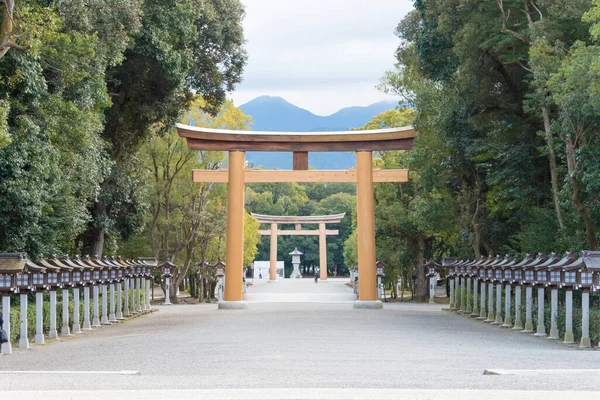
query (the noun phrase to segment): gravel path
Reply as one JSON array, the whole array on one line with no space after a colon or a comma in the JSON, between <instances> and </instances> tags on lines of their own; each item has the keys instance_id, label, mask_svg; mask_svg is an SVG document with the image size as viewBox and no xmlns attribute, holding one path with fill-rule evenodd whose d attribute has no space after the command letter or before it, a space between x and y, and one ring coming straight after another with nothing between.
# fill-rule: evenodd
<instances>
[{"instance_id":1,"label":"gravel path","mask_svg":"<svg viewBox=\"0 0 600 400\"><path fill-rule=\"evenodd\" d=\"M186 305L163 307L158 312L127 322L24 351L16 350L12 356L0 356L0 392L8 390L187 389L256 388L331 388L434 389L597 390L600 373L591 371L557 374L484 376L484 369L600 369L600 352L575 350L557 343L489 325L442 310L441 305L395 303L385 305L385 310L353 310L351 302L273 303L251 302L247 311L217 310L216 305ZM5 374L20 370L33 371L139 371L139 375L59 374ZM347 289L330 282L322 294L342 292ZM278 284L266 284L264 291L283 290L268 287Z\"/></svg>"}]
</instances>

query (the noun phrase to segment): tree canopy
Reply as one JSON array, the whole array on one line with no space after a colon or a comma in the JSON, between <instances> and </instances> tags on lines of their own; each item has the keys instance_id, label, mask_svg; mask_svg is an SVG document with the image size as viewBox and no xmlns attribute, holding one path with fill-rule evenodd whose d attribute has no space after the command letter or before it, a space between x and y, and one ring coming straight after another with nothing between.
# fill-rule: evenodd
<instances>
[{"instance_id":1,"label":"tree canopy","mask_svg":"<svg viewBox=\"0 0 600 400\"><path fill-rule=\"evenodd\" d=\"M165 1L147 0L79 0L64 2L51 2L39 0L6 0L1 3L0 86L0 251L26 251L32 256L79 252L97 254L113 254L117 249L117 243L142 231L145 226L145 214L150 204L146 185L143 148L146 144L170 136L175 122L192 106L209 115L216 115L225 101L225 94L239 82L246 58L242 25L245 10L238 0Z\"/></svg>"},{"instance_id":2,"label":"tree canopy","mask_svg":"<svg viewBox=\"0 0 600 400\"><path fill-rule=\"evenodd\" d=\"M413 11L400 22L396 32L401 41L396 53L398 64L382 78L381 90L401 95L415 111L414 124L420 135L412 153L397 156L397 161L413 168L411 183L400 185L402 191L389 196L393 204L408 199L410 227L427 236L424 257L449 255L470 258L501 253L525 253L551 249L555 251L596 249L600 210L595 188L598 154L597 142L593 140L598 122L598 24L600 3L596 0L561 1L505 0L484 3L453 0L427 1L417 0ZM378 202L376 212L384 215L389 203ZM402 208L393 211L397 224L404 220ZM413 261L411 268L421 266L422 258ZM411 245L409 249L421 251L421 245ZM384 193L382 188L376 190L377 200ZM388 244L378 244L383 253ZM413 229L401 235L409 238Z\"/></svg>"}]
</instances>

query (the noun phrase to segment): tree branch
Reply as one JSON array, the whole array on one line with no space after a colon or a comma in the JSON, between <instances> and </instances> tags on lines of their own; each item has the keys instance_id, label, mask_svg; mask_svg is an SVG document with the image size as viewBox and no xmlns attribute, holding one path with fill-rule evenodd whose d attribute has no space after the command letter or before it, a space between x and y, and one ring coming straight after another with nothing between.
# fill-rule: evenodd
<instances>
[{"instance_id":1,"label":"tree branch","mask_svg":"<svg viewBox=\"0 0 600 400\"><path fill-rule=\"evenodd\" d=\"M506 13L503 6L503 0L496 0L502 17L502 25L501 32L508 34L516 39L521 41L527 44L531 44L530 40L524 36L512 30L507 28L507 23L510 17L510 10ZM528 0L523 0L526 1Z\"/></svg>"}]
</instances>

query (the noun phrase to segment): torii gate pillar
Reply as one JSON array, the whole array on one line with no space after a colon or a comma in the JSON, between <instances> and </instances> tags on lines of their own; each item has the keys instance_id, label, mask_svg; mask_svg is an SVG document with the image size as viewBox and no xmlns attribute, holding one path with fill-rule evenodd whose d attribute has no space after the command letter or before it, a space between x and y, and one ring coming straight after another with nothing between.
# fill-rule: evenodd
<instances>
[{"instance_id":1,"label":"torii gate pillar","mask_svg":"<svg viewBox=\"0 0 600 400\"><path fill-rule=\"evenodd\" d=\"M327 255L326 232L326 228L325 223L319 223L319 250L320 278L322 282L327 282Z\"/></svg>"},{"instance_id":2,"label":"torii gate pillar","mask_svg":"<svg viewBox=\"0 0 600 400\"><path fill-rule=\"evenodd\" d=\"M224 301L218 304L220 309L240 309L247 308L246 302L242 301L244 237L244 219L245 215L244 200L244 186L245 152L241 151L230 151L229 155L227 219L226 238L227 242L226 251L226 257L227 263L224 296Z\"/></svg>"},{"instance_id":3,"label":"torii gate pillar","mask_svg":"<svg viewBox=\"0 0 600 400\"><path fill-rule=\"evenodd\" d=\"M277 237L278 239L277 233L278 227L277 223L271 223L270 246L270 257L269 282L277 282L277 273L276 269L277 265Z\"/></svg>"},{"instance_id":4,"label":"torii gate pillar","mask_svg":"<svg viewBox=\"0 0 600 400\"><path fill-rule=\"evenodd\" d=\"M354 305L355 308L383 308L382 302L377 300L376 275L375 229L374 220L374 195L373 188L372 155L372 151L356 151L357 167L357 226L359 290L359 300Z\"/></svg>"}]
</instances>

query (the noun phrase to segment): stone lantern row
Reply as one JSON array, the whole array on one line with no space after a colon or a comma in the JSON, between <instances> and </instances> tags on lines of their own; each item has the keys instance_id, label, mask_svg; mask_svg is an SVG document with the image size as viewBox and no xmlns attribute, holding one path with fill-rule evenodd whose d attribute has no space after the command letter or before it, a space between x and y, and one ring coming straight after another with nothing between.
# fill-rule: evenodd
<instances>
[{"instance_id":1,"label":"stone lantern row","mask_svg":"<svg viewBox=\"0 0 600 400\"><path fill-rule=\"evenodd\" d=\"M11 327L10 316L10 300L12 295L20 295L20 333L19 348L28 348L28 294L32 292L36 294L35 316L36 320L35 344L44 344L45 336L43 329L43 293L49 290L49 327L48 338L54 339L59 337L57 322L57 291L62 289L62 325L59 336L66 336L121 321L128 317L135 316L150 311L150 296L152 271L157 265L156 260L147 258L136 261L124 260L120 258L64 257L57 257L33 261L29 259L25 253L2 253L0 257L0 295L2 299L2 313L4 321L4 329L10 338ZM2 344L0 351L7 354L12 353L12 346L9 342ZM72 289L74 306L71 317L69 311L69 289ZM83 321L80 320L80 291L83 291ZM92 301L93 311L90 317L90 301ZM142 289L145 293L142 299Z\"/></svg>"},{"instance_id":2,"label":"stone lantern row","mask_svg":"<svg viewBox=\"0 0 600 400\"><path fill-rule=\"evenodd\" d=\"M425 265L428 277L433 280L436 275L436 270L446 270L450 286L450 309L505 328L510 328L526 333L534 333L532 313L534 289L537 289L538 309L538 317L534 335L554 339L560 339L557 325L558 309L558 288L564 288L566 293L565 306L565 331L563 342L567 344L574 344L573 323L573 290L581 290L582 302L582 314L580 347L585 348L591 347L589 331L589 316L590 292L600 291L600 251L584 251L580 254L567 253L562 257L555 253L549 254L526 255L523 259L514 259L508 256L485 257L477 260L467 260L445 259L441 265L431 260ZM550 289L551 323L550 333L545 332L544 313L545 292ZM520 313L523 287L525 291L525 322ZM511 306L513 289L516 314L513 321ZM430 300L434 292L430 291Z\"/></svg>"}]
</instances>

